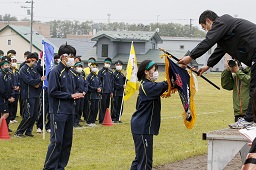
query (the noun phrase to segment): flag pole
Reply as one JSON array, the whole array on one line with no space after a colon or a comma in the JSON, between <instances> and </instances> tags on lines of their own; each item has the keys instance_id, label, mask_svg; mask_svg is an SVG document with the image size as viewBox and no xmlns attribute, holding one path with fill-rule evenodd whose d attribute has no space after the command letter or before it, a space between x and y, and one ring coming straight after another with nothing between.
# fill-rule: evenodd
<instances>
[{"instance_id":1,"label":"flag pole","mask_svg":"<svg viewBox=\"0 0 256 170\"><path fill-rule=\"evenodd\" d=\"M43 95L43 100L42 98L43 102L42 100L43 115L43 141L45 138L45 83L43 80L43 93L42 91ZM45 74L44 75L45 66L45 60L44 62L45 58L45 53L44 44L43 42L43 51L42 58L43 72L43 77ZM44 40L42 41L44 42Z\"/></svg>"},{"instance_id":2,"label":"flag pole","mask_svg":"<svg viewBox=\"0 0 256 170\"><path fill-rule=\"evenodd\" d=\"M120 122L120 118L122 114L123 105L124 101L124 97L125 89L124 87L123 92L122 99L120 111L119 116L119 120ZM125 78L125 82L124 86L126 87L127 78Z\"/></svg>"},{"instance_id":3,"label":"flag pole","mask_svg":"<svg viewBox=\"0 0 256 170\"><path fill-rule=\"evenodd\" d=\"M191 70L191 71L195 73L199 76L201 77L213 86L219 90L221 90L219 89L221 88L216 85L211 81L204 76L199 74L200 73L194 70L189 66L187 65L186 67ZM165 50L161 48L158 49L160 50L167 54L167 55L171 55L174 60L178 61L180 60Z\"/></svg>"},{"instance_id":4,"label":"flag pole","mask_svg":"<svg viewBox=\"0 0 256 170\"><path fill-rule=\"evenodd\" d=\"M127 68L126 68L125 84L124 84L125 88L123 89L122 102L121 103L120 113L119 113L119 121L120 121L120 118L122 114L121 113L122 113L122 109L123 109L123 103L124 103L124 93L125 93L126 85L127 84ZM133 40L131 44L131 48L133 46ZM130 57L128 58L127 66L129 62L129 59ZM126 66L126 67L128 67Z\"/></svg>"}]
</instances>

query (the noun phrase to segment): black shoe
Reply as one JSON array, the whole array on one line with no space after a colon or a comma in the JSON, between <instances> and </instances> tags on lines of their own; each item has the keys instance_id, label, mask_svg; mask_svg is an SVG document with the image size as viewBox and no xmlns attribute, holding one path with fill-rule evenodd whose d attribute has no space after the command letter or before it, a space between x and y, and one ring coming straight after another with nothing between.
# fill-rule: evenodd
<instances>
[{"instance_id":1,"label":"black shoe","mask_svg":"<svg viewBox=\"0 0 256 170\"><path fill-rule=\"evenodd\" d=\"M119 123L119 121L114 121L114 123Z\"/></svg>"},{"instance_id":2,"label":"black shoe","mask_svg":"<svg viewBox=\"0 0 256 170\"><path fill-rule=\"evenodd\" d=\"M21 134L14 134L14 137L21 138L25 138L25 135Z\"/></svg>"},{"instance_id":3,"label":"black shoe","mask_svg":"<svg viewBox=\"0 0 256 170\"><path fill-rule=\"evenodd\" d=\"M122 121L118 121L120 123L124 123Z\"/></svg>"},{"instance_id":4,"label":"black shoe","mask_svg":"<svg viewBox=\"0 0 256 170\"><path fill-rule=\"evenodd\" d=\"M25 135L30 137L34 137L34 135L30 133L26 134Z\"/></svg>"},{"instance_id":5,"label":"black shoe","mask_svg":"<svg viewBox=\"0 0 256 170\"><path fill-rule=\"evenodd\" d=\"M12 130L8 128L8 132L14 132Z\"/></svg>"}]
</instances>

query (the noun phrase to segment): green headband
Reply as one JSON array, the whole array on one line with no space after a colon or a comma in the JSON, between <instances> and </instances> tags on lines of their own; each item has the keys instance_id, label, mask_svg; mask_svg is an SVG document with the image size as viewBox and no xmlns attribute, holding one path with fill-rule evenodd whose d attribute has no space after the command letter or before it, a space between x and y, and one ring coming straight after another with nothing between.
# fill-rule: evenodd
<instances>
[{"instance_id":1,"label":"green headband","mask_svg":"<svg viewBox=\"0 0 256 170\"><path fill-rule=\"evenodd\" d=\"M7 61L3 62L4 63L0 66L4 66L6 64L11 64Z\"/></svg>"},{"instance_id":2,"label":"green headband","mask_svg":"<svg viewBox=\"0 0 256 170\"><path fill-rule=\"evenodd\" d=\"M87 63L94 63L96 61L92 59L91 59L87 61L89 62Z\"/></svg>"},{"instance_id":3,"label":"green headband","mask_svg":"<svg viewBox=\"0 0 256 170\"><path fill-rule=\"evenodd\" d=\"M77 62L74 66L74 67L81 66L82 66L82 63L81 62Z\"/></svg>"},{"instance_id":4,"label":"green headband","mask_svg":"<svg viewBox=\"0 0 256 170\"><path fill-rule=\"evenodd\" d=\"M110 60L106 60L103 62L107 62L112 63Z\"/></svg>"},{"instance_id":5,"label":"green headband","mask_svg":"<svg viewBox=\"0 0 256 170\"><path fill-rule=\"evenodd\" d=\"M153 62L152 60L147 66L145 69L147 70L155 64L154 60Z\"/></svg>"}]
</instances>

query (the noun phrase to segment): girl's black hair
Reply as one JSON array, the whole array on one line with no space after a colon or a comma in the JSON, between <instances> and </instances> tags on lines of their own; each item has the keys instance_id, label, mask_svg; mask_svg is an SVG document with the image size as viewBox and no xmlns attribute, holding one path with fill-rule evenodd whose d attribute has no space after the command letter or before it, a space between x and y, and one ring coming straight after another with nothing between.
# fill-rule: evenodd
<instances>
[{"instance_id":1,"label":"girl's black hair","mask_svg":"<svg viewBox=\"0 0 256 170\"><path fill-rule=\"evenodd\" d=\"M143 60L139 66L138 70L137 75L138 80L141 81L144 77L145 79L145 73L144 72L145 70L149 70L154 66L157 68L158 67L156 63L155 63L151 66L148 68L146 67L148 66L151 61L152 63L152 60L144 60L144 62Z\"/></svg>"}]
</instances>

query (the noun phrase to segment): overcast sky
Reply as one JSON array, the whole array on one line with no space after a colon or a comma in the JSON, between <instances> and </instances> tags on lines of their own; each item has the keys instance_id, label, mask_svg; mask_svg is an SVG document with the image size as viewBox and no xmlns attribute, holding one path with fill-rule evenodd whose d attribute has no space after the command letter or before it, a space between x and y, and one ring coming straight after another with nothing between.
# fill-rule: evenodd
<instances>
[{"instance_id":1,"label":"overcast sky","mask_svg":"<svg viewBox=\"0 0 256 170\"><path fill-rule=\"evenodd\" d=\"M171 22L176 23L189 24L189 19L193 19L192 24L198 27L198 17L203 11L209 9L214 11L219 15L228 14L249 20L256 23L255 6L256 8L256 0L89 0L34 0L34 20L46 21L57 20L77 20L81 21L92 20L95 22L108 22L108 14L110 14L110 22L141 23L146 24L159 22L160 23L167 23ZM15 16L19 19L26 18L24 17L31 18L27 15L26 8L21 8L21 6L25 6L30 7L30 3L24 3L31 0L0 0L1 11L0 15L9 14Z\"/></svg>"}]
</instances>

